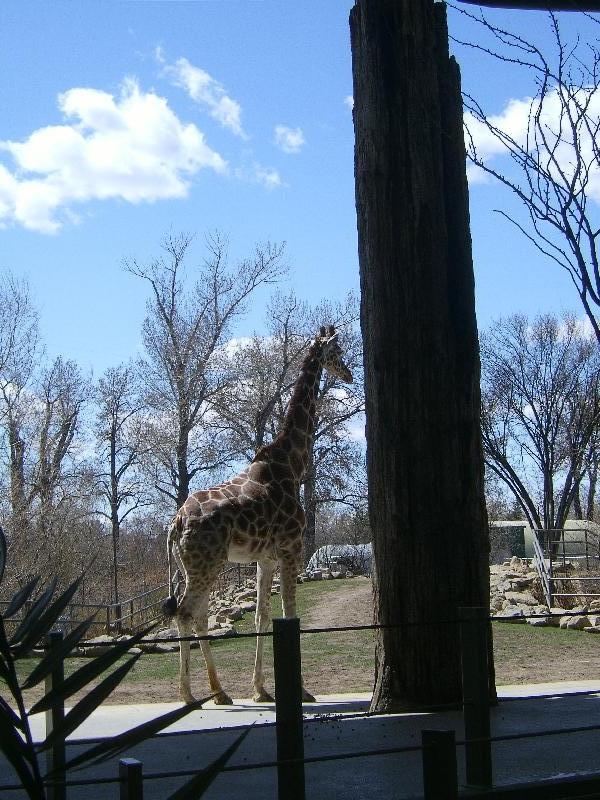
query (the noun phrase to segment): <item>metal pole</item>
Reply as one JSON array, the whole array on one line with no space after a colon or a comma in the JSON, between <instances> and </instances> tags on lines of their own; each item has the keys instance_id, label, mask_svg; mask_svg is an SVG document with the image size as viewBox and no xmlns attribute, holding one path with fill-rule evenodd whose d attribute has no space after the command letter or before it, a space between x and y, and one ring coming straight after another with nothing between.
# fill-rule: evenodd
<instances>
[{"instance_id":1,"label":"metal pole","mask_svg":"<svg viewBox=\"0 0 600 800\"><path fill-rule=\"evenodd\" d=\"M455 735L454 730L422 730L422 757L424 800L456 800L458 796L458 786Z\"/></svg>"},{"instance_id":2,"label":"metal pole","mask_svg":"<svg viewBox=\"0 0 600 800\"><path fill-rule=\"evenodd\" d=\"M119 800L143 800L143 783L142 762L136 759L130 758L124 758L119 760L119 771L120 789Z\"/></svg>"},{"instance_id":3,"label":"metal pole","mask_svg":"<svg viewBox=\"0 0 600 800\"><path fill-rule=\"evenodd\" d=\"M489 612L487 608L479 607L459 608L461 647L463 694L463 709L465 736L466 784L484 787L492 787L492 761L490 736L488 649L488 636Z\"/></svg>"},{"instance_id":4,"label":"metal pole","mask_svg":"<svg viewBox=\"0 0 600 800\"><path fill-rule=\"evenodd\" d=\"M303 735L301 662L300 645L300 627L298 618L284 619L273 619L273 638L276 716L277 762L283 762L295 759L294 763L279 763L278 768L278 800L305 800L304 748Z\"/></svg>"},{"instance_id":5,"label":"metal pole","mask_svg":"<svg viewBox=\"0 0 600 800\"><path fill-rule=\"evenodd\" d=\"M53 776L47 788L47 800L66 800L65 772L66 756L66 747L64 739L59 739L49 748L46 754L46 767L48 772L52 772ZM62 699L45 712L45 720L46 738L58 727L62 724L65 715L64 704ZM61 659L45 679L45 690L46 694L53 689L62 685L64 681L64 663ZM63 638L63 633L58 631L51 631L46 638L45 646L48 653L61 645Z\"/></svg>"}]
</instances>

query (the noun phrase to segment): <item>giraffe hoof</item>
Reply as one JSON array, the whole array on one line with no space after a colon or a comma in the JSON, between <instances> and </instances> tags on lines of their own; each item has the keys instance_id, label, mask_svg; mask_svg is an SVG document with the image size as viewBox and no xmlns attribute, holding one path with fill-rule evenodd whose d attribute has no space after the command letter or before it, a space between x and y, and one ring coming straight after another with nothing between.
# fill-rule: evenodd
<instances>
[{"instance_id":1,"label":"giraffe hoof","mask_svg":"<svg viewBox=\"0 0 600 800\"><path fill-rule=\"evenodd\" d=\"M187 704L190 704L195 703L195 699L193 695L189 694L181 694L180 697L183 702Z\"/></svg>"},{"instance_id":2,"label":"giraffe hoof","mask_svg":"<svg viewBox=\"0 0 600 800\"><path fill-rule=\"evenodd\" d=\"M303 688L302 691L302 701L305 702L310 702L312 703L317 702L315 697L307 691L307 690Z\"/></svg>"},{"instance_id":3,"label":"giraffe hoof","mask_svg":"<svg viewBox=\"0 0 600 800\"><path fill-rule=\"evenodd\" d=\"M256 703L271 703L275 702L274 698L265 690L263 689L257 692L253 695L253 701Z\"/></svg>"},{"instance_id":4,"label":"giraffe hoof","mask_svg":"<svg viewBox=\"0 0 600 800\"><path fill-rule=\"evenodd\" d=\"M222 691L214 696L213 701L215 705L232 705L233 702L230 696L226 692Z\"/></svg>"}]
</instances>

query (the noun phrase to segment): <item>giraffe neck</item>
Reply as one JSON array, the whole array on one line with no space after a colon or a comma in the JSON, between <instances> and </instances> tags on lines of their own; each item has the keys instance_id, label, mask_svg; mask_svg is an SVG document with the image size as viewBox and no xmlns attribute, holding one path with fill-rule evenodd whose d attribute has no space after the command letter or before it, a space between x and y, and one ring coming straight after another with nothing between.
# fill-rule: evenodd
<instances>
[{"instance_id":1,"label":"giraffe neck","mask_svg":"<svg viewBox=\"0 0 600 800\"><path fill-rule=\"evenodd\" d=\"M320 356L314 344L303 363L291 397L281 432L277 438L290 455L290 464L295 477L299 481L303 478L308 466L313 439L315 426L316 404L323 367Z\"/></svg>"}]
</instances>

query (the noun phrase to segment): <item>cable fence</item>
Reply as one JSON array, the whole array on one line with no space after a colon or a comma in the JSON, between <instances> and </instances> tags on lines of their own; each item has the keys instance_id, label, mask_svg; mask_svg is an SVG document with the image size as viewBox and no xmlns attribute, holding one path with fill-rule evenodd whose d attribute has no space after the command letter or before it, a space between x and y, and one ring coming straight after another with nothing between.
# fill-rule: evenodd
<instances>
[{"instance_id":1,"label":"cable fence","mask_svg":"<svg viewBox=\"0 0 600 800\"><path fill-rule=\"evenodd\" d=\"M308 721L302 716L301 637L321 633L347 633L351 631L393 629L425 624L408 620L391 625L368 625L302 629L298 619L274 619L272 631L261 633L240 633L235 638L264 636L272 639L275 686L275 720L276 758L239 764L220 764L218 773L242 773L253 770L277 770L278 800L306 800L305 767L320 763L406 754L421 754L423 800L453 800L460 797L507 798L600 797L600 772L578 776L560 776L550 780L497 786L493 786L493 745L525 739L593 734L600 731L600 725L575 725L497 735L492 735L488 659L490 622L508 620L490 615L487 608L460 608L458 617L428 622L437 625L455 625L459 631L462 668L462 704L432 705L431 711L459 709L465 738L457 739L456 730L422 730L420 744L387 747L317 755L305 755L306 726L319 721L318 717ZM54 800L66 800L68 788L114 784L121 798L140 800L148 788L157 781L192 779L202 771L193 769L144 772L141 761L131 758L120 758L116 775L96 778L78 778L70 775L67 766L65 739L58 739L48 748L47 759L49 796ZM66 712L62 701L44 713L48 734ZM63 662L59 661L54 671L46 679L47 692L63 678ZM60 650L63 632L54 632L48 637L46 648ZM375 711L338 715L347 720L379 716ZM0 785L2 796L22 790L20 783ZM169 637L170 642L216 639L208 636ZM465 781L459 785L457 750L462 752ZM599 695L598 690L573 691L572 696ZM528 699L543 701L558 695L545 693ZM244 736L252 730L252 725L241 729ZM577 616L584 612L565 612L564 616ZM531 619L553 615L530 614ZM506 697L502 703L523 698ZM69 746L77 746L78 740L69 740ZM83 647L96 645L83 641Z\"/></svg>"}]
</instances>

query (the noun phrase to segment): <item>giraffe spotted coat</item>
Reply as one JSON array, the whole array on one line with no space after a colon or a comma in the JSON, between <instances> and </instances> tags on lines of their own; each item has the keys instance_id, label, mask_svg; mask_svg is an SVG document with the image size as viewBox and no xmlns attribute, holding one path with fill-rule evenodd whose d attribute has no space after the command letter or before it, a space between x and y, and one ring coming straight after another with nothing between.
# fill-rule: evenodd
<instances>
[{"instance_id":1,"label":"giraffe spotted coat","mask_svg":"<svg viewBox=\"0 0 600 800\"><path fill-rule=\"evenodd\" d=\"M181 638L190 636L194 630L201 636L208 631L208 602L211 588L226 561L242 563L257 562L256 630L265 632L270 622L270 599L273 574L279 564L283 615L288 618L296 616L296 581L302 566L302 536L305 526L305 518L299 495L300 486L306 470L313 436L317 397L323 368L347 383L352 381L352 376L342 359L342 353L333 325L321 329L304 360L292 394L282 429L273 442L260 448L251 463L233 478L217 486L191 494L179 510L169 530L168 541L169 581L172 588L174 556L185 576L185 590L179 603L171 596L165 604L165 612L175 615ZM201 645L206 665L209 683L216 703L225 704L232 702L219 681L209 642L202 640ZM258 637L253 677L253 699L258 702L273 700L264 687L263 664L263 637ZM190 642L180 642L180 695L185 702L193 702L190 679ZM315 699L303 688L304 700Z\"/></svg>"}]
</instances>

